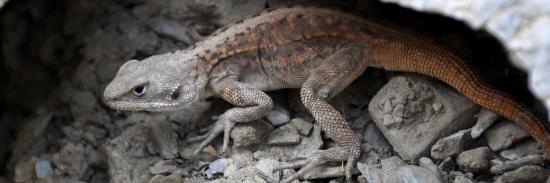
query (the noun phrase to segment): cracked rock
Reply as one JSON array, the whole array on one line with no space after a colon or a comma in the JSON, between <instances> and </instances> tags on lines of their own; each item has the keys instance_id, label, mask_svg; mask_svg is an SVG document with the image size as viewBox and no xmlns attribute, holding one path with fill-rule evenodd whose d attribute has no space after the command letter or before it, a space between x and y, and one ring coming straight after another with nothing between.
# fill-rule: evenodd
<instances>
[{"instance_id":1,"label":"cracked rock","mask_svg":"<svg viewBox=\"0 0 550 183\"><path fill-rule=\"evenodd\" d=\"M529 165L517 169L513 171L507 172L500 176L496 179L495 183L523 183L527 182L534 183L544 183L550 175L550 174L549 170L547 170L539 166Z\"/></svg>"},{"instance_id":2,"label":"cracked rock","mask_svg":"<svg viewBox=\"0 0 550 183\"><path fill-rule=\"evenodd\" d=\"M479 110L478 106L474 104L469 100L455 91L431 80L425 77L416 75L400 75L394 77L374 96L369 105L368 110L373 120L397 153L404 159L411 162L415 162L418 158L429 154L431 145L441 138L472 125L474 120L474 114Z\"/></svg>"},{"instance_id":3,"label":"cracked rock","mask_svg":"<svg viewBox=\"0 0 550 183\"><path fill-rule=\"evenodd\" d=\"M531 136L525 131L525 130L513 122L509 120L503 120L494 125L485 132L484 135L487 140L489 146L492 150L496 152L510 147L517 142Z\"/></svg>"},{"instance_id":4,"label":"cracked rock","mask_svg":"<svg viewBox=\"0 0 550 183\"><path fill-rule=\"evenodd\" d=\"M457 155L463 151L467 144L471 143L472 139L470 135L470 129L466 129L468 130L462 130L447 137L443 138L439 140L432 146L431 151L431 156L436 159L444 159L448 157L453 157Z\"/></svg>"}]
</instances>

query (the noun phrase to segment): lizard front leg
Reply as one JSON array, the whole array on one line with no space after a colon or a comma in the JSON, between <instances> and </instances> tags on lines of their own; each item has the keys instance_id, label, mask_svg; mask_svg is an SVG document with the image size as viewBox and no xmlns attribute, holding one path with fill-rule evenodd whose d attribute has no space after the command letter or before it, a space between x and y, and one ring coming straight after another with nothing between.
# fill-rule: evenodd
<instances>
[{"instance_id":1,"label":"lizard front leg","mask_svg":"<svg viewBox=\"0 0 550 183\"><path fill-rule=\"evenodd\" d=\"M351 181L351 171L355 164L361 153L361 139L350 127L343 116L333 107L326 101L347 86L361 74L365 70L366 66L364 55L362 52L363 48L359 45L352 44L337 51L331 56L324 60L323 64L312 73L303 85L300 92L302 102L311 113L327 136L335 141L340 146L324 150L322 150L312 153L304 159L292 163L282 164L274 170L302 167L298 172L283 181L284 183L288 183L300 177L307 172L316 167L327 162L340 162L347 161L347 165L345 171L347 181Z\"/></svg>"},{"instance_id":2,"label":"lizard front leg","mask_svg":"<svg viewBox=\"0 0 550 183\"><path fill-rule=\"evenodd\" d=\"M203 141L192 155L196 155L218 135L223 132L224 133L223 140L222 152L225 153L228 147L229 141L229 136L232 129L236 123L253 121L263 117L272 109L273 103L271 98L267 94L262 91L244 83L238 82L234 76L222 79L216 79L211 81L210 85L214 92L214 94L222 98L226 101L236 106L228 110L219 116L213 127L206 135L194 139L204 139Z\"/></svg>"}]
</instances>

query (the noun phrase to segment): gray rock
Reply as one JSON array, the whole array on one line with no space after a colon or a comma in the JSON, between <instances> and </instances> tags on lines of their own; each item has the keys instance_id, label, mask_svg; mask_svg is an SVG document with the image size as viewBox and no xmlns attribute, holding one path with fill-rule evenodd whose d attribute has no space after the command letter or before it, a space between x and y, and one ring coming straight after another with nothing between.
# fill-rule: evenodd
<instances>
[{"instance_id":1,"label":"gray rock","mask_svg":"<svg viewBox=\"0 0 550 183\"><path fill-rule=\"evenodd\" d=\"M67 143L58 153L54 154L52 161L56 168L64 173L69 175L73 179L81 179L85 175L86 171L89 167L89 164L98 163L96 162L92 162L94 158L91 158L95 155L92 153L99 153L90 147L85 148L83 144L77 143L79 144ZM98 157L102 159L105 157ZM101 159L97 161L102 161Z\"/></svg>"},{"instance_id":2,"label":"gray rock","mask_svg":"<svg viewBox=\"0 0 550 183\"><path fill-rule=\"evenodd\" d=\"M419 160L419 166L427 169L431 171L434 175L440 179L442 178L442 176L438 169L437 165L430 159L425 157L421 157Z\"/></svg>"},{"instance_id":3,"label":"gray rock","mask_svg":"<svg viewBox=\"0 0 550 183\"><path fill-rule=\"evenodd\" d=\"M384 181L386 183L407 183L412 182L433 183L441 183L441 180L431 171L425 168L419 167L417 166L407 165L399 168L394 172L392 176L387 177Z\"/></svg>"},{"instance_id":4,"label":"gray rock","mask_svg":"<svg viewBox=\"0 0 550 183\"><path fill-rule=\"evenodd\" d=\"M527 139L513 146L509 149L501 151L500 154L502 157L507 159L512 160L518 159L529 155L541 154L543 152L542 151L538 146L536 141L532 139Z\"/></svg>"},{"instance_id":5,"label":"gray rock","mask_svg":"<svg viewBox=\"0 0 550 183\"><path fill-rule=\"evenodd\" d=\"M534 94L545 104L547 109L550 109L550 80L548 80L550 67L550 57L547 53L547 46L550 42L547 38L550 22L550 18L546 16L550 11L547 5L545 7L545 1L525 1L503 0L479 1L457 1L453 3L443 0L383 0L383 2L394 2L403 6L426 12L434 12L449 16L456 19L464 21L475 29L483 29L495 36L509 52L510 58L513 64L529 73L529 87Z\"/></svg>"},{"instance_id":6,"label":"gray rock","mask_svg":"<svg viewBox=\"0 0 550 183\"><path fill-rule=\"evenodd\" d=\"M181 170L179 170L167 176L157 175L156 175L148 182L151 183L180 183L184 182L183 177L185 176L189 176L186 174L188 173Z\"/></svg>"},{"instance_id":7,"label":"gray rock","mask_svg":"<svg viewBox=\"0 0 550 183\"><path fill-rule=\"evenodd\" d=\"M269 133L273 128L269 123L264 120L259 120L251 122L244 124L237 124L231 132L230 136L233 140L233 146L238 147L245 147L256 144L260 143Z\"/></svg>"},{"instance_id":8,"label":"gray rock","mask_svg":"<svg viewBox=\"0 0 550 183\"><path fill-rule=\"evenodd\" d=\"M439 138L447 136L457 131L465 128L473 124L473 117L479 108L470 101L455 91L431 80L421 76L415 75L402 75L394 77L374 96L369 105L369 112L373 120L397 153L404 159L415 163L418 158L429 154L431 145L435 143ZM441 107L433 107L441 105Z\"/></svg>"},{"instance_id":9,"label":"gray rock","mask_svg":"<svg viewBox=\"0 0 550 183\"><path fill-rule=\"evenodd\" d=\"M462 152L456 159L456 164L462 169L469 172L477 172L485 170L489 168L490 167L490 163L489 161L491 157L491 151L486 147L481 147L477 148Z\"/></svg>"},{"instance_id":10,"label":"gray rock","mask_svg":"<svg viewBox=\"0 0 550 183\"><path fill-rule=\"evenodd\" d=\"M155 121L147 124L151 127L151 136L153 144L156 148L160 154L163 159L172 159L176 157L178 153L178 145L176 129L177 127L172 124L168 121Z\"/></svg>"},{"instance_id":11,"label":"gray rock","mask_svg":"<svg viewBox=\"0 0 550 183\"><path fill-rule=\"evenodd\" d=\"M260 147L257 151L252 154L255 159L277 159L283 161L288 161L297 155L307 155L311 152L318 150L323 146L323 142L321 136L321 130L318 125L314 125L313 131L309 137L303 137L298 145L292 146L274 146L264 145Z\"/></svg>"},{"instance_id":12,"label":"gray rock","mask_svg":"<svg viewBox=\"0 0 550 183\"><path fill-rule=\"evenodd\" d=\"M447 137L443 138L439 140L432 146L431 151L431 156L436 159L444 159L448 157L453 157L457 155L463 151L467 144L471 143L472 139L470 135L470 129L466 129L468 130L462 130Z\"/></svg>"},{"instance_id":13,"label":"gray rock","mask_svg":"<svg viewBox=\"0 0 550 183\"><path fill-rule=\"evenodd\" d=\"M272 170L276 167L275 166L279 165L279 162L275 160L271 159L261 159L256 165L256 170L262 178L268 181L269 182L276 182L280 181L281 173L280 171L273 172L275 171Z\"/></svg>"},{"instance_id":14,"label":"gray rock","mask_svg":"<svg viewBox=\"0 0 550 183\"><path fill-rule=\"evenodd\" d=\"M156 33L159 35L168 37L175 40L180 41L184 43L191 43L201 39L203 37L194 30L189 28L189 26L185 26L180 22L163 18L158 18L156 19L150 20L148 27L152 29Z\"/></svg>"},{"instance_id":15,"label":"gray rock","mask_svg":"<svg viewBox=\"0 0 550 183\"><path fill-rule=\"evenodd\" d=\"M305 120L301 118L295 118L291 120L290 123L296 129L300 135L307 136L309 135L313 127L313 125L312 123Z\"/></svg>"},{"instance_id":16,"label":"gray rock","mask_svg":"<svg viewBox=\"0 0 550 183\"><path fill-rule=\"evenodd\" d=\"M484 135L487 140L489 147L494 151L499 151L511 147L513 144L530 136L525 130L513 122L508 120L503 120L505 121L501 121L494 125L485 132Z\"/></svg>"},{"instance_id":17,"label":"gray rock","mask_svg":"<svg viewBox=\"0 0 550 183\"><path fill-rule=\"evenodd\" d=\"M482 135L483 132L489 128L492 124L498 120L501 116L485 108L482 108L478 114L477 117L477 121L471 131L471 136L474 140L475 139Z\"/></svg>"},{"instance_id":18,"label":"gray rock","mask_svg":"<svg viewBox=\"0 0 550 183\"><path fill-rule=\"evenodd\" d=\"M103 147L106 156L109 173L112 182L148 182L151 178L151 174L149 174L149 166L161 160L159 157L149 156L146 150L146 144L151 140L149 137L149 128L144 125L135 125L137 126L130 127L119 136L107 142Z\"/></svg>"},{"instance_id":19,"label":"gray rock","mask_svg":"<svg viewBox=\"0 0 550 183\"><path fill-rule=\"evenodd\" d=\"M215 159L217 155L217 151L210 145L207 146L199 152L199 153L196 158L192 156L193 152L197 149L200 143L201 142L198 142L190 144L184 146L183 145L179 151L179 155L184 159L190 160L193 159L197 159L205 161L212 161Z\"/></svg>"},{"instance_id":20,"label":"gray rock","mask_svg":"<svg viewBox=\"0 0 550 183\"><path fill-rule=\"evenodd\" d=\"M321 179L339 177L345 177L345 174L344 169L341 165L339 166L320 166L315 168L310 171L306 172L303 176L304 181L305 180L310 180ZM357 168L353 168L351 173L352 175L356 175L360 173Z\"/></svg>"},{"instance_id":21,"label":"gray rock","mask_svg":"<svg viewBox=\"0 0 550 183\"><path fill-rule=\"evenodd\" d=\"M268 145L295 145L300 143L300 135L299 135L297 130L291 125L290 124L286 124L272 131L267 140Z\"/></svg>"},{"instance_id":22,"label":"gray rock","mask_svg":"<svg viewBox=\"0 0 550 183\"><path fill-rule=\"evenodd\" d=\"M496 179L495 183L523 183L527 182L536 183L541 183L545 182L550 175L550 171L539 166L529 165L528 166L524 166L513 171L504 173L504 174L500 176Z\"/></svg>"},{"instance_id":23,"label":"gray rock","mask_svg":"<svg viewBox=\"0 0 550 183\"><path fill-rule=\"evenodd\" d=\"M35 169L36 175L38 178L45 178L50 176L53 172L51 165L49 161L41 160L42 161L38 161L35 165Z\"/></svg>"},{"instance_id":24,"label":"gray rock","mask_svg":"<svg viewBox=\"0 0 550 183\"><path fill-rule=\"evenodd\" d=\"M509 170L512 170L522 166L529 165L537 165L537 164L541 165L545 159L544 156L540 155L532 155L521 158L515 160L507 161L501 164L497 164L491 167L490 171L496 174L499 174Z\"/></svg>"},{"instance_id":25,"label":"gray rock","mask_svg":"<svg viewBox=\"0 0 550 183\"><path fill-rule=\"evenodd\" d=\"M178 168L173 161L169 160L163 160L156 162L154 165L149 168L149 172L152 174L162 174L167 175L165 174L170 174L176 171Z\"/></svg>"},{"instance_id":26,"label":"gray rock","mask_svg":"<svg viewBox=\"0 0 550 183\"><path fill-rule=\"evenodd\" d=\"M364 152L368 152L372 150L376 151L375 152L383 157L389 157L391 153L392 148L391 146L382 133L374 123L369 123L366 128L364 133L363 138L366 139L367 145L366 143L366 148L362 148Z\"/></svg>"},{"instance_id":27,"label":"gray rock","mask_svg":"<svg viewBox=\"0 0 550 183\"><path fill-rule=\"evenodd\" d=\"M209 164L207 171L206 169L207 178L211 179L212 178L217 174L223 174L226 169L232 165L233 165L233 161L232 159L224 158L222 159L218 159Z\"/></svg>"},{"instance_id":28,"label":"gray rock","mask_svg":"<svg viewBox=\"0 0 550 183\"><path fill-rule=\"evenodd\" d=\"M239 168L241 168L252 164L254 160L253 159L252 151L246 148L233 148L229 156L233 160L235 165Z\"/></svg>"},{"instance_id":29,"label":"gray rock","mask_svg":"<svg viewBox=\"0 0 550 183\"><path fill-rule=\"evenodd\" d=\"M268 183L267 181L262 178L261 177L254 166L249 166L239 169L230 176L216 179L211 181L208 181L208 183ZM196 183L201 183L206 181L202 180L204 181L199 181ZM185 181L186 183L189 181Z\"/></svg>"},{"instance_id":30,"label":"gray rock","mask_svg":"<svg viewBox=\"0 0 550 183\"><path fill-rule=\"evenodd\" d=\"M266 116L269 122L274 126L279 126L288 123L290 120L289 112L281 108L278 108L278 110L274 110L269 112Z\"/></svg>"},{"instance_id":31,"label":"gray rock","mask_svg":"<svg viewBox=\"0 0 550 183\"><path fill-rule=\"evenodd\" d=\"M474 183L473 181L468 178L464 176L457 176L453 181L453 183Z\"/></svg>"},{"instance_id":32,"label":"gray rock","mask_svg":"<svg viewBox=\"0 0 550 183\"><path fill-rule=\"evenodd\" d=\"M381 169L379 165L371 165L363 163L357 163L357 167L368 183L382 183L383 177L383 172L382 167Z\"/></svg>"}]
</instances>

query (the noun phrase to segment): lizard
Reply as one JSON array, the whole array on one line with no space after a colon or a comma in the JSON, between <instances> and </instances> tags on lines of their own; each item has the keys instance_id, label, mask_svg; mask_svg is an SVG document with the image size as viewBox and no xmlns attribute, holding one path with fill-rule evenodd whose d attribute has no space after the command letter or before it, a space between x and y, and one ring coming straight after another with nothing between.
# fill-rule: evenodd
<instances>
[{"instance_id":1,"label":"lizard","mask_svg":"<svg viewBox=\"0 0 550 183\"><path fill-rule=\"evenodd\" d=\"M550 142L545 123L507 94L484 83L472 67L454 52L430 39L356 15L328 8L301 6L295 6L269 10L221 28L204 39L187 48L168 53L151 56L141 61L129 60L120 67L111 83L105 88L103 100L106 105L117 110L144 111L174 111L187 109L194 103L212 96L221 98L234 106L219 116L208 133L192 138L196 140L203 140L194 153L195 155L218 135L223 134L221 152L225 153L229 145L229 135L235 124L253 121L264 117L273 108L273 100L264 92L287 88L299 89L301 101L310 112L325 134L337 143L337 147L317 151L296 161L283 163L274 170L301 169L283 181L287 183L299 178L311 169L328 162L347 162L345 169L346 180L351 181L351 170L360 156L362 139L352 130L341 113L327 102L331 98L341 91L365 71L367 67L381 68L389 71L410 72L426 75L444 82L477 104L495 112L517 123L539 142L546 156L550 157Z\"/></svg>"}]
</instances>

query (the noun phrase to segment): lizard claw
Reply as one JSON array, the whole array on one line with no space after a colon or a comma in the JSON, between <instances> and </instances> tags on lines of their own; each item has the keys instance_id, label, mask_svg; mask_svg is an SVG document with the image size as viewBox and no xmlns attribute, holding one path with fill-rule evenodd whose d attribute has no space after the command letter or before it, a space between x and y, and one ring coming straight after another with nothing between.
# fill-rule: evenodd
<instances>
[{"instance_id":1,"label":"lizard claw","mask_svg":"<svg viewBox=\"0 0 550 183\"><path fill-rule=\"evenodd\" d=\"M229 142L229 135L232 129L235 125L235 122L231 120L227 119L223 117L220 117L215 123L212 128L207 134L191 138L186 141L194 141L203 140L201 143L193 153L193 157L199 154L201 150L214 140L214 138L223 132L224 136L222 148L222 152L224 155L228 148Z\"/></svg>"},{"instance_id":2,"label":"lizard claw","mask_svg":"<svg viewBox=\"0 0 550 183\"><path fill-rule=\"evenodd\" d=\"M334 161L348 161L345 171L346 179L347 182L351 182L351 171L354 166L356 161L358 157L357 153L352 152L360 152L360 149L356 149L359 147L336 147L327 150L323 150L315 151L311 153L306 157L300 156L293 158L295 161L288 163L283 163L275 167L272 171L280 171L286 169L292 169L301 167L301 169L297 172L281 182L284 183L289 183L297 179L302 176L309 171L327 162Z\"/></svg>"}]
</instances>

